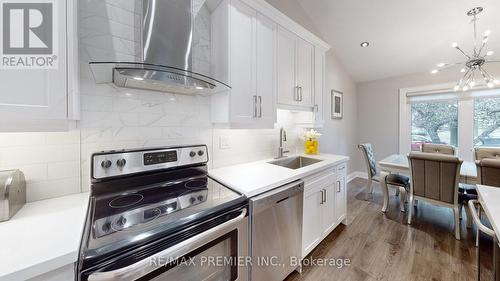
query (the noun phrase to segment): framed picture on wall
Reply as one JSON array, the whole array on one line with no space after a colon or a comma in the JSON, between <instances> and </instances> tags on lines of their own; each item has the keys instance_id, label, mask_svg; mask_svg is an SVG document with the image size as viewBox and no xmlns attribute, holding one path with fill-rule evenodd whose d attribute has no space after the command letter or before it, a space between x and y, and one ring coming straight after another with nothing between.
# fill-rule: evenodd
<instances>
[{"instance_id":1,"label":"framed picture on wall","mask_svg":"<svg viewBox=\"0 0 500 281\"><path fill-rule=\"evenodd\" d=\"M331 93L331 118L334 119L342 119L343 117L343 93L341 92L336 90L332 90Z\"/></svg>"}]
</instances>

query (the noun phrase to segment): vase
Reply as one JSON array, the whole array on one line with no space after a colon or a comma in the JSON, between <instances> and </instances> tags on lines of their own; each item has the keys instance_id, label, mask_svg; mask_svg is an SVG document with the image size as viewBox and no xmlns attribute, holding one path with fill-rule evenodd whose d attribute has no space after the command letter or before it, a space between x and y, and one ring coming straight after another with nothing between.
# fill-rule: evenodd
<instances>
[{"instance_id":1,"label":"vase","mask_svg":"<svg viewBox=\"0 0 500 281\"><path fill-rule=\"evenodd\" d=\"M307 139L305 142L305 153L308 154L318 154L318 140L316 139Z\"/></svg>"}]
</instances>

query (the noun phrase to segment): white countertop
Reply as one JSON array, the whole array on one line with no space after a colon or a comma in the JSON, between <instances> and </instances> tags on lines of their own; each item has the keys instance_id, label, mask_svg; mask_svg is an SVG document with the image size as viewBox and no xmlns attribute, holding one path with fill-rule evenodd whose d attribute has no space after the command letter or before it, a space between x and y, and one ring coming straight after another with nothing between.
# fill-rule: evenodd
<instances>
[{"instance_id":1,"label":"white countertop","mask_svg":"<svg viewBox=\"0 0 500 281\"><path fill-rule=\"evenodd\" d=\"M28 203L10 220L0 223L0 280L25 280L67 265L76 262L87 209L89 193L81 193L74 195Z\"/></svg>"},{"instance_id":2,"label":"white countertop","mask_svg":"<svg viewBox=\"0 0 500 281\"><path fill-rule=\"evenodd\" d=\"M252 197L291 182L313 174L322 170L339 164L348 161L350 157L328 154L321 154L317 155L300 155L306 157L324 160L323 161L301 168L295 170L267 163L277 159L270 159L231 166L210 170L209 175L216 180L233 189L240 192L248 197ZM299 155L291 155L289 157Z\"/></svg>"},{"instance_id":3,"label":"white countertop","mask_svg":"<svg viewBox=\"0 0 500 281\"><path fill-rule=\"evenodd\" d=\"M481 185L477 185L478 197L482 208L486 214L495 232L497 237L500 237L500 187L494 187Z\"/></svg>"}]
</instances>

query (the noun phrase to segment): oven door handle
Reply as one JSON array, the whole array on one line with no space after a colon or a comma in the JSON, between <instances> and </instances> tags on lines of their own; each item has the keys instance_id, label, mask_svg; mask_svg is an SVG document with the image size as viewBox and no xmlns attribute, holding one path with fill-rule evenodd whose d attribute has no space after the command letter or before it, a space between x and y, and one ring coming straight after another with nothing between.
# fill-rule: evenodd
<instances>
[{"instance_id":1,"label":"oven door handle","mask_svg":"<svg viewBox=\"0 0 500 281\"><path fill-rule=\"evenodd\" d=\"M240 215L235 218L221 224L215 227L181 242L171 247L142 260L128 266L115 270L104 272L94 272L88 277L88 281L108 281L131 280L135 280L154 271L155 270L165 265L153 262L153 260L165 262L174 261L188 254L192 251L219 237L224 234L227 233L228 229L234 228L237 225L244 219L247 213L247 209L246 208L242 210Z\"/></svg>"}]
</instances>

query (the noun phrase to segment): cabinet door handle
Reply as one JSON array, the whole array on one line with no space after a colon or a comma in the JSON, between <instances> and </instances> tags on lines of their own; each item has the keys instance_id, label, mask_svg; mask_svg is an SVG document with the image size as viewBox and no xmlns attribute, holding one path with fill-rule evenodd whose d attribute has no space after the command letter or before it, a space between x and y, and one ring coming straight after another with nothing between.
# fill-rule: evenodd
<instances>
[{"instance_id":1,"label":"cabinet door handle","mask_svg":"<svg viewBox=\"0 0 500 281\"><path fill-rule=\"evenodd\" d=\"M339 181L337 181L337 193L340 193L341 191L341 182Z\"/></svg>"},{"instance_id":2,"label":"cabinet door handle","mask_svg":"<svg viewBox=\"0 0 500 281\"><path fill-rule=\"evenodd\" d=\"M299 86L296 86L295 89L294 95L294 99L295 101L299 101Z\"/></svg>"},{"instance_id":3,"label":"cabinet door handle","mask_svg":"<svg viewBox=\"0 0 500 281\"><path fill-rule=\"evenodd\" d=\"M299 101L301 101L302 103L303 99L303 90L302 86L299 86Z\"/></svg>"},{"instance_id":4,"label":"cabinet door handle","mask_svg":"<svg viewBox=\"0 0 500 281\"><path fill-rule=\"evenodd\" d=\"M324 197L324 203L327 203L327 189L324 189L324 195L325 199Z\"/></svg>"},{"instance_id":5,"label":"cabinet door handle","mask_svg":"<svg viewBox=\"0 0 500 281\"><path fill-rule=\"evenodd\" d=\"M262 96L258 96L259 104L259 116L257 117L262 118Z\"/></svg>"},{"instance_id":6,"label":"cabinet door handle","mask_svg":"<svg viewBox=\"0 0 500 281\"><path fill-rule=\"evenodd\" d=\"M315 113L319 112L319 108L317 104L315 104L314 107L314 112L317 112Z\"/></svg>"},{"instance_id":7,"label":"cabinet door handle","mask_svg":"<svg viewBox=\"0 0 500 281\"><path fill-rule=\"evenodd\" d=\"M321 192L321 200L320 204L321 206L324 202L324 189L322 189Z\"/></svg>"},{"instance_id":8,"label":"cabinet door handle","mask_svg":"<svg viewBox=\"0 0 500 281\"><path fill-rule=\"evenodd\" d=\"M254 105L253 116L255 118L257 118L258 114L257 103L257 99L258 99L256 95L254 95L253 98L253 107Z\"/></svg>"}]
</instances>

